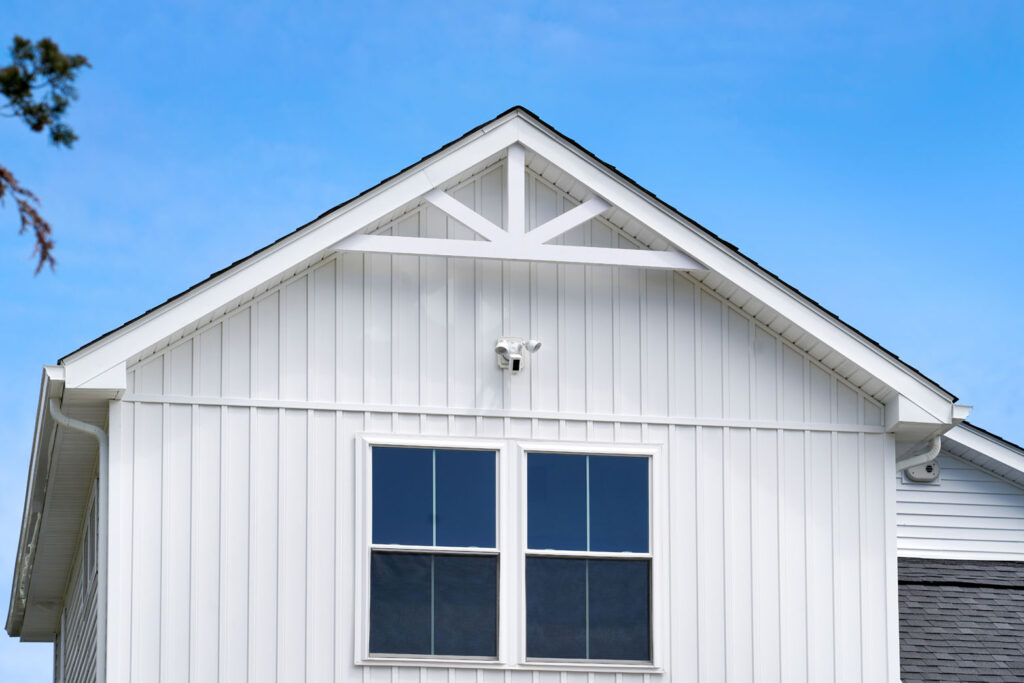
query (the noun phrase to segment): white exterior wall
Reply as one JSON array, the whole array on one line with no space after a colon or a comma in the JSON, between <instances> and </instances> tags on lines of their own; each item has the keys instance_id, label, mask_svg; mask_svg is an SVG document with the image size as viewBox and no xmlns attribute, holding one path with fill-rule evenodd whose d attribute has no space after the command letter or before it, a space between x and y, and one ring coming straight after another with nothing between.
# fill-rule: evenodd
<instances>
[{"instance_id":1,"label":"white exterior wall","mask_svg":"<svg viewBox=\"0 0 1024 683\"><path fill-rule=\"evenodd\" d=\"M1007 560L1024 561L1024 490L949 453L941 453L938 459L941 469L939 481L931 483L914 483L897 474L898 548L900 556L990 560Z\"/></svg>"},{"instance_id":2,"label":"white exterior wall","mask_svg":"<svg viewBox=\"0 0 1024 683\"><path fill-rule=\"evenodd\" d=\"M692 280L670 272L607 267L500 263L437 258L346 254L319 265L131 367L127 396L112 408L109 681L287 680L388 682L635 683L642 681L896 681L898 677L895 565L894 445L883 431L879 406ZM355 666L353 566L364 549L355 547L356 435L364 432L665 445L668 477L655 483L655 524L665 535L671 583L653 598L670 606L653 635L668 644L660 673L630 674L514 670ZM545 345L518 377L497 369L492 345L502 333L539 338ZM495 216L501 213L499 177L471 184L461 196ZM419 212L398 230L454 231L438 213ZM537 215L545 193L531 191Z\"/></svg>"},{"instance_id":3,"label":"white exterior wall","mask_svg":"<svg viewBox=\"0 0 1024 683\"><path fill-rule=\"evenodd\" d=\"M96 681L97 629L97 581L94 546L88 558L84 556L85 538L80 541L78 553L70 577L63 610L61 614L61 626L59 636L55 642L54 673L54 683L83 683ZM86 526L82 534L91 533L95 540L95 533L87 518ZM94 487L91 496L96 495ZM90 564L87 559L93 559Z\"/></svg>"}]
</instances>

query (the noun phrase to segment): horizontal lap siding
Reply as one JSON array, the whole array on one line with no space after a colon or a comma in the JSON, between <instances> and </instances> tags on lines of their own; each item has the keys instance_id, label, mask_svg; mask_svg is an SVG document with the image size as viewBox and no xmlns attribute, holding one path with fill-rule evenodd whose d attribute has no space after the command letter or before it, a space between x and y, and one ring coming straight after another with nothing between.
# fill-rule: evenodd
<instances>
[{"instance_id":1,"label":"horizontal lap siding","mask_svg":"<svg viewBox=\"0 0 1024 683\"><path fill-rule=\"evenodd\" d=\"M71 573L64 608L61 619L61 631L55 647L61 648L56 656L63 659L63 676L60 683L91 683L96 681L97 611L97 582L94 575L87 577L83 575L83 564L82 547L80 542L78 556ZM82 580L89 581L89 586L83 597Z\"/></svg>"},{"instance_id":2,"label":"horizontal lap siding","mask_svg":"<svg viewBox=\"0 0 1024 683\"><path fill-rule=\"evenodd\" d=\"M931 483L914 483L897 474L898 546L900 554L906 556L943 556L976 559L1024 560L1024 490L959 458L943 453L938 458L941 469L939 481Z\"/></svg>"}]
</instances>

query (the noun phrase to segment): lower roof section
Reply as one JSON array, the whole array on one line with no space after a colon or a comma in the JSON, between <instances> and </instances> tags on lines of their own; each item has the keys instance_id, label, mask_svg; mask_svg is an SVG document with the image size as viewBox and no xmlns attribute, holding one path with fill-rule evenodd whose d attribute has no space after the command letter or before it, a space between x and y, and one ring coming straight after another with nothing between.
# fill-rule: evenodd
<instances>
[{"instance_id":1,"label":"lower roof section","mask_svg":"<svg viewBox=\"0 0 1024 683\"><path fill-rule=\"evenodd\" d=\"M1024 563L900 558L899 563L899 600L901 681L929 681L1024 682Z\"/></svg>"}]
</instances>

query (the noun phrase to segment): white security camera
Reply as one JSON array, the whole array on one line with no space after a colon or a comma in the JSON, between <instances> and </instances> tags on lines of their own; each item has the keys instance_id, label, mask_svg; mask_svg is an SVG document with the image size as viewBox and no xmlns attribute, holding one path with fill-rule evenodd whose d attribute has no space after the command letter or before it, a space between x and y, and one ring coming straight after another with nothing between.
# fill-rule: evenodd
<instances>
[{"instance_id":1,"label":"white security camera","mask_svg":"<svg viewBox=\"0 0 1024 683\"><path fill-rule=\"evenodd\" d=\"M502 337L496 342L495 351L499 368L510 370L512 374L518 374L524 368L528 354L537 351L541 346L541 342L534 340L526 340L516 337Z\"/></svg>"}]
</instances>

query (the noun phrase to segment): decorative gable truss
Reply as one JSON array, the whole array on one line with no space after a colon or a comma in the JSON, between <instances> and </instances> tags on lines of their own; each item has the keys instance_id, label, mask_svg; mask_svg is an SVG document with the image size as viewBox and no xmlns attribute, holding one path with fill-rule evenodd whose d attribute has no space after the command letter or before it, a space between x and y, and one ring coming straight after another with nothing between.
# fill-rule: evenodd
<instances>
[{"instance_id":1,"label":"decorative gable truss","mask_svg":"<svg viewBox=\"0 0 1024 683\"><path fill-rule=\"evenodd\" d=\"M685 253L675 250L626 249L549 243L613 208L609 202L593 193L582 203L532 229L527 230L526 149L519 144L512 144L505 151L507 173L505 211L506 230L439 187L434 187L421 198L474 232L480 239L449 239L371 234L354 234L338 242L334 248L343 251L527 261L531 261L669 269L685 271L707 268Z\"/></svg>"}]
</instances>

